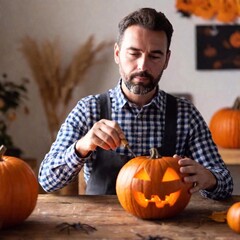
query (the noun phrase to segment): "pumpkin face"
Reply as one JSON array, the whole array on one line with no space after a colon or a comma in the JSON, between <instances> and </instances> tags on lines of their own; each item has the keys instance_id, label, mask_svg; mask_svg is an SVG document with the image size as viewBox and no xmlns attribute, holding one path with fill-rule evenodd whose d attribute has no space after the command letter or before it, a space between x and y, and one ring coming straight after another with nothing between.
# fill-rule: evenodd
<instances>
[{"instance_id":1,"label":"pumpkin face","mask_svg":"<svg viewBox=\"0 0 240 240\"><path fill-rule=\"evenodd\" d=\"M158 157L156 158L144 156L140 156L133 159L126 163L120 171L118 177L117 176L116 190L119 201L125 210L138 217L146 219L157 219L171 217L182 211L187 205L191 196L189 190L192 184L187 184L182 181L184 175L182 175L179 171L178 159L170 157Z\"/></svg>"},{"instance_id":2,"label":"pumpkin face","mask_svg":"<svg viewBox=\"0 0 240 240\"><path fill-rule=\"evenodd\" d=\"M225 108L221 109L214 114L210 122L209 128L210 128L214 142L219 146L225 148L240 148L240 98L237 98L232 108Z\"/></svg>"},{"instance_id":3,"label":"pumpkin face","mask_svg":"<svg viewBox=\"0 0 240 240\"><path fill-rule=\"evenodd\" d=\"M227 222L230 228L234 231L238 233L240 233L240 202L236 202L238 203L234 203L229 209L227 213Z\"/></svg>"},{"instance_id":4,"label":"pumpkin face","mask_svg":"<svg viewBox=\"0 0 240 240\"><path fill-rule=\"evenodd\" d=\"M134 175L133 185L137 186L132 190L134 198L139 205L146 208L149 204L154 203L157 208L161 208L167 206L165 205L173 206L179 198L181 191L181 180L177 172L173 168L167 167L166 171L162 170L162 174L160 173L155 181L154 176L150 176L147 171L151 174L151 169L147 169L151 166L150 165L146 166ZM143 193L141 189L137 189L144 184L152 191ZM157 181L161 182L161 189L153 182L158 182ZM147 181L142 183L141 181Z\"/></svg>"},{"instance_id":5,"label":"pumpkin face","mask_svg":"<svg viewBox=\"0 0 240 240\"><path fill-rule=\"evenodd\" d=\"M5 228L16 225L22 222L31 214L35 207L37 199L38 193L38 184L37 180L33 171L27 163L20 159L15 157L3 156L5 150L3 145L0 150L0 229Z\"/></svg>"}]
</instances>

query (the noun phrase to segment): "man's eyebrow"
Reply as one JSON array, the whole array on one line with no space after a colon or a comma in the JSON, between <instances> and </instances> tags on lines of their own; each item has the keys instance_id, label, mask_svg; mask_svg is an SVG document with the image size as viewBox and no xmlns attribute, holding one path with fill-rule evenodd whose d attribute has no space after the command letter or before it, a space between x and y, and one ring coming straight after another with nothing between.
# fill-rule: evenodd
<instances>
[{"instance_id":1,"label":"man's eyebrow","mask_svg":"<svg viewBox=\"0 0 240 240\"><path fill-rule=\"evenodd\" d=\"M128 47L127 50L140 51L142 51L140 49L133 47Z\"/></svg>"},{"instance_id":2,"label":"man's eyebrow","mask_svg":"<svg viewBox=\"0 0 240 240\"><path fill-rule=\"evenodd\" d=\"M159 50L152 50L151 53L153 53L163 55L163 51Z\"/></svg>"},{"instance_id":3,"label":"man's eyebrow","mask_svg":"<svg viewBox=\"0 0 240 240\"><path fill-rule=\"evenodd\" d=\"M154 50L150 51L150 53L163 55L163 52L160 50ZM140 51L142 50L134 47L128 47L127 50Z\"/></svg>"}]
</instances>

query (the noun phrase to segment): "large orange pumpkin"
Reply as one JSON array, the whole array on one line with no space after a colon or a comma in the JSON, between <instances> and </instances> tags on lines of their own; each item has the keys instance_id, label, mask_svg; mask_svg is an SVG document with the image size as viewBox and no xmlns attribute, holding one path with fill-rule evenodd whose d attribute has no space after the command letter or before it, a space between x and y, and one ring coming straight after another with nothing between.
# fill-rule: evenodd
<instances>
[{"instance_id":1,"label":"large orange pumpkin","mask_svg":"<svg viewBox=\"0 0 240 240\"><path fill-rule=\"evenodd\" d=\"M187 205L190 199L191 195L189 191L191 184L184 183L182 179L184 175L180 173L179 168L178 159L171 157L160 157L158 154L156 149L151 149L151 156L141 156L134 158L123 166L118 175L116 185L116 192L120 203L126 211L140 218L147 219L158 219L171 217L181 212Z\"/></svg>"},{"instance_id":2,"label":"large orange pumpkin","mask_svg":"<svg viewBox=\"0 0 240 240\"><path fill-rule=\"evenodd\" d=\"M235 102L233 107L231 108L224 108L219 110L215 113L211 119L209 127L214 141L218 146L225 148L233 148L235 149L240 148L240 97L238 97Z\"/></svg>"},{"instance_id":3,"label":"large orange pumpkin","mask_svg":"<svg viewBox=\"0 0 240 240\"><path fill-rule=\"evenodd\" d=\"M237 202L235 203L228 209L227 214L227 222L230 228L235 231L235 232L240 233L240 202Z\"/></svg>"},{"instance_id":4,"label":"large orange pumpkin","mask_svg":"<svg viewBox=\"0 0 240 240\"><path fill-rule=\"evenodd\" d=\"M35 207L37 201L38 191L38 183L35 175L33 171L27 163L20 159L15 157L4 156L6 149L4 146L1 146L0 151L0 229L10 227L18 224L24 221L31 214Z\"/></svg>"}]
</instances>

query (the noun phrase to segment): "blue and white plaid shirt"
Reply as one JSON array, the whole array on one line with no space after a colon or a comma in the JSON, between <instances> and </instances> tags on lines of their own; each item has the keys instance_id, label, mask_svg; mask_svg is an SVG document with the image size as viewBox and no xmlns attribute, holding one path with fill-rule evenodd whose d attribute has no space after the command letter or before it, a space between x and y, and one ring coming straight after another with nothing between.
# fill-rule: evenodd
<instances>
[{"instance_id":1,"label":"blue and white plaid shirt","mask_svg":"<svg viewBox=\"0 0 240 240\"><path fill-rule=\"evenodd\" d=\"M61 188L69 183L76 177L83 166L85 180L88 181L92 168L92 160L97 156L95 151L86 158L81 158L76 152L74 147L77 140L84 136L91 128L95 122L99 120L99 111L98 104L99 94L88 96L80 100L70 113L62 125L55 141L47 154L41 164L39 172L39 181L45 191L50 192ZM211 192L205 190L201 190L201 194L206 197L217 199L225 198L232 194L233 186L232 178L222 159L218 152L217 148L213 142L208 128L200 113L190 102L184 99L177 98L178 115L177 116L177 134L176 154L193 159L211 171L215 176L217 180L217 187ZM109 92L112 104L112 120L116 121L123 131L133 151L137 155L149 155L149 149L153 147L161 147L164 130L166 103L166 93L160 89L151 102L141 108L137 107L132 103L128 102L121 90L121 80L114 89L110 89ZM115 150L120 154L131 155L126 148L120 147Z\"/></svg>"}]
</instances>

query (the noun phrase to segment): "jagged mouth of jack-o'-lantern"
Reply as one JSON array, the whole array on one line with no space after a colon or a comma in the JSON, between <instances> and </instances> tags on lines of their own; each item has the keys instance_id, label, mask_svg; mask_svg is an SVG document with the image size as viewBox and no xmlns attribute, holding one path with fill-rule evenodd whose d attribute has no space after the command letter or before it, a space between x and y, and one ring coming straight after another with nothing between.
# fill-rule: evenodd
<instances>
[{"instance_id":1,"label":"jagged mouth of jack-o'-lantern","mask_svg":"<svg viewBox=\"0 0 240 240\"><path fill-rule=\"evenodd\" d=\"M151 189L156 189L158 190L151 193L148 193L149 197L143 192L141 192L145 190L140 191L134 190L133 193L134 198L139 205L145 208L150 204L155 204L157 208L162 208L166 206L167 205L171 207L175 204L179 197L181 192L180 184L177 183L181 181L181 180L179 176L174 169L170 168L167 168L162 179L158 181L161 182L161 186L150 188ZM143 181L147 181L148 184L151 184L151 179L146 170L147 169L141 169L140 171L136 173L134 177L137 181L141 180ZM172 186L176 186L173 190ZM171 193L167 190L170 189ZM171 188L167 187L171 185ZM164 195L161 193L164 192Z\"/></svg>"}]
</instances>

